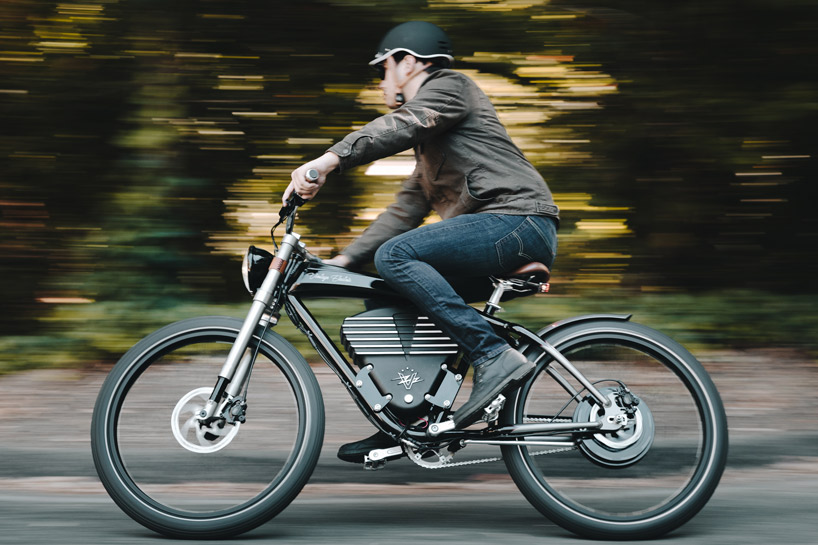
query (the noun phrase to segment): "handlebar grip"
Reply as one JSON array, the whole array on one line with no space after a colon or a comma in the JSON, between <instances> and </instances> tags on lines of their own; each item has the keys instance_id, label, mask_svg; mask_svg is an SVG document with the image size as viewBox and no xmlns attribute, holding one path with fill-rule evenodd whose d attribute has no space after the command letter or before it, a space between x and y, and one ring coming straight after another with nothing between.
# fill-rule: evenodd
<instances>
[{"instance_id":1,"label":"handlebar grip","mask_svg":"<svg viewBox=\"0 0 818 545\"><path fill-rule=\"evenodd\" d=\"M314 183L318 181L320 175L318 171L315 169L309 169L306 173L305 177L308 182Z\"/></svg>"}]
</instances>

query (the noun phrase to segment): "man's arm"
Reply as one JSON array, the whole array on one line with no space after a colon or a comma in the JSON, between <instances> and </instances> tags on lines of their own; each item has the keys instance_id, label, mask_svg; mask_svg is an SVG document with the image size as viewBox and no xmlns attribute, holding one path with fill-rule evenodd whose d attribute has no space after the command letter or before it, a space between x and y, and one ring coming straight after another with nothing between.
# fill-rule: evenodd
<instances>
[{"instance_id":1,"label":"man's arm","mask_svg":"<svg viewBox=\"0 0 818 545\"><path fill-rule=\"evenodd\" d=\"M386 241L397 235L408 231L420 225L432 209L419 183L420 173L420 168L416 167L415 172L403 182L401 190L397 193L395 201L382 213L375 219L359 238L342 251L336 263L342 266L361 266L372 259L377 249ZM340 263L345 257L347 261L346 265Z\"/></svg>"},{"instance_id":2,"label":"man's arm","mask_svg":"<svg viewBox=\"0 0 818 545\"><path fill-rule=\"evenodd\" d=\"M428 139L447 130L461 121L468 113L468 103L464 96L465 79L462 75L452 72L448 75L433 79L424 84L416 96L401 107L372 121L359 130L351 133L327 150L338 156L339 160L338 170L341 171L407 150Z\"/></svg>"}]
</instances>

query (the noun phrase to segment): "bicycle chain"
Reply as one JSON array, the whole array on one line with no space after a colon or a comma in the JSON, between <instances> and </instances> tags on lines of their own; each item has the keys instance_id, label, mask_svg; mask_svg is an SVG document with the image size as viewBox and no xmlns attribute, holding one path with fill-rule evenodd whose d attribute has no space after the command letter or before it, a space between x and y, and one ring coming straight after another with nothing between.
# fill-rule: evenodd
<instances>
[{"instance_id":1,"label":"bicycle chain","mask_svg":"<svg viewBox=\"0 0 818 545\"><path fill-rule=\"evenodd\" d=\"M498 461L502 461L502 457L495 457L459 462L447 462L429 463L415 457L419 452L408 452L408 457L416 464L426 469L445 469L462 466L473 465ZM562 447L548 450L529 453L530 456L536 456L570 451L579 448L575 445L568 447ZM540 421L552 423L555 422L571 422L571 419L564 418L560 419L546 418L531 418L527 421L535 422ZM448 457L450 460L453 454Z\"/></svg>"},{"instance_id":2,"label":"bicycle chain","mask_svg":"<svg viewBox=\"0 0 818 545\"><path fill-rule=\"evenodd\" d=\"M502 457L495 457L459 462L444 462L436 465L431 463L423 462L423 460L416 460L412 454L408 457L418 465L426 469L445 469L462 466L473 465L498 461L502 461ZM569 446L531 453L528 454L531 456L536 456L550 454L554 454L560 452L565 452L577 449L577 446Z\"/></svg>"}]
</instances>

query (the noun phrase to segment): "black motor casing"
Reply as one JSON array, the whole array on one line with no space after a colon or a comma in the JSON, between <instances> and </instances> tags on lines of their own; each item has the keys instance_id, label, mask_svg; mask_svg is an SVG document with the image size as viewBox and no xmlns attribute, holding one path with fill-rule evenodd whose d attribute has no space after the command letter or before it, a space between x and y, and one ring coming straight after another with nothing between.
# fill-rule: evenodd
<instances>
[{"instance_id":1,"label":"black motor casing","mask_svg":"<svg viewBox=\"0 0 818 545\"><path fill-rule=\"evenodd\" d=\"M382 307L349 317L344 320L341 331L341 340L356 365L363 368L369 365L373 368L370 375L382 395L392 395L388 407L394 412L405 417L412 417L424 415L431 406L426 396L435 394L457 359L459 349L452 339L444 334L440 328L425 316L419 316L416 310L410 307Z\"/></svg>"}]
</instances>

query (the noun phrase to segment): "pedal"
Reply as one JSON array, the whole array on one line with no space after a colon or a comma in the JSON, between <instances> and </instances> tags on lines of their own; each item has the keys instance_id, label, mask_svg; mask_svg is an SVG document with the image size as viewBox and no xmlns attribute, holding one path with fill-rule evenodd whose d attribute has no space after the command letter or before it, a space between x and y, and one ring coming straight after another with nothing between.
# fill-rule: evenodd
<instances>
[{"instance_id":1,"label":"pedal","mask_svg":"<svg viewBox=\"0 0 818 545\"><path fill-rule=\"evenodd\" d=\"M374 471L384 467L388 459L402 456L404 452L401 445L396 446L384 449L375 449L369 452L369 454L364 456L364 469Z\"/></svg>"},{"instance_id":2,"label":"pedal","mask_svg":"<svg viewBox=\"0 0 818 545\"><path fill-rule=\"evenodd\" d=\"M367 456L365 456L364 469L368 471L376 471L382 469L386 464L386 460L374 461L369 460Z\"/></svg>"},{"instance_id":3,"label":"pedal","mask_svg":"<svg viewBox=\"0 0 818 545\"><path fill-rule=\"evenodd\" d=\"M499 418L499 414L503 407L506 400L505 396L500 393L484 410L484 415L482 418L482 420L488 423L495 422Z\"/></svg>"}]
</instances>

